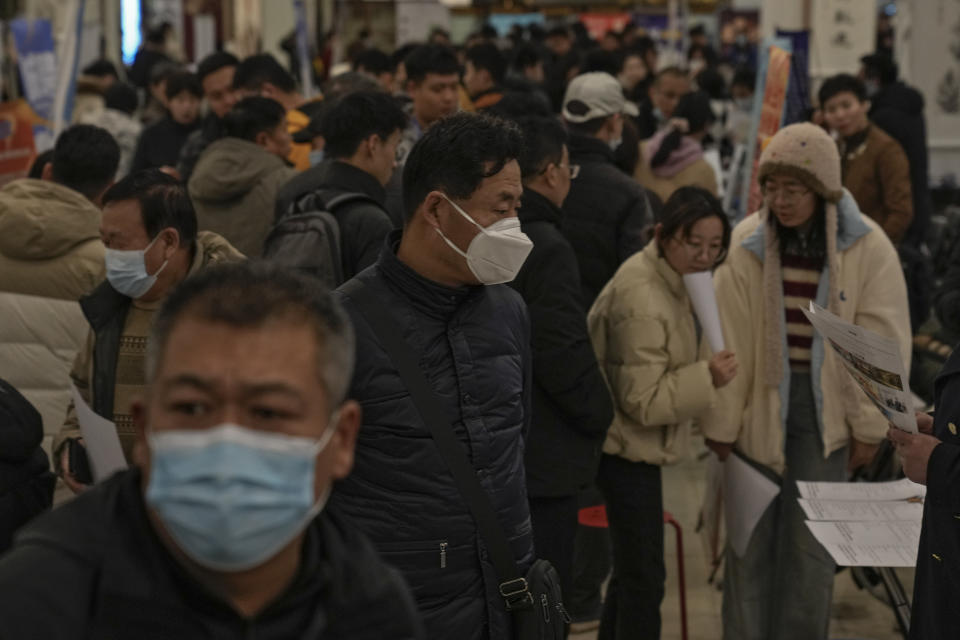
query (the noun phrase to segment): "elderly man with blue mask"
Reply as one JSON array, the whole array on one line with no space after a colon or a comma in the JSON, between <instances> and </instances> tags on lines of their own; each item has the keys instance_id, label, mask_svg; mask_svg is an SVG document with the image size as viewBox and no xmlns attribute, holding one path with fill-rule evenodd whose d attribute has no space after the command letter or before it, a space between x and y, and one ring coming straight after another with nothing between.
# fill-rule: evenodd
<instances>
[{"instance_id":1,"label":"elderly man with blue mask","mask_svg":"<svg viewBox=\"0 0 960 640\"><path fill-rule=\"evenodd\" d=\"M183 184L154 168L129 175L109 189L103 196L103 211L100 223L100 237L105 248L106 280L79 302L90 327L85 346L79 351L70 376L84 400L97 414L115 422L126 459L131 461L135 434L130 408L134 399L141 395L145 384L144 367L147 334L155 313L165 298L187 277L213 264L239 260L244 257L224 239L216 234L198 231L195 211ZM84 455L75 413L71 404L64 426L53 442L55 469L74 493L80 493L91 481L81 474L82 464L72 470L70 462L78 463Z\"/></svg>"},{"instance_id":2,"label":"elderly man with blue mask","mask_svg":"<svg viewBox=\"0 0 960 640\"><path fill-rule=\"evenodd\" d=\"M342 518L324 509L335 482L346 477L352 468L361 409L345 397L353 365L353 330L344 312L313 280L267 263L239 263L211 268L181 284L157 314L149 338L145 397L131 408L138 437L133 469L119 473L22 531L14 550L0 562L2 637L85 638L202 638L405 639L422 637L411 597L399 575L380 561L370 544Z\"/></svg>"}]
</instances>

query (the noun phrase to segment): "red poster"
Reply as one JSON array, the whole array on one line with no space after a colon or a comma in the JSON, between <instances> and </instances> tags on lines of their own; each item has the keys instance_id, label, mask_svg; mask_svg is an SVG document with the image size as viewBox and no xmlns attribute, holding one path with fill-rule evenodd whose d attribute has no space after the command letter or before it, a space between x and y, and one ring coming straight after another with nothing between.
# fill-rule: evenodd
<instances>
[{"instance_id":1,"label":"red poster","mask_svg":"<svg viewBox=\"0 0 960 640\"><path fill-rule=\"evenodd\" d=\"M758 129L751 176L747 213L758 211L762 205L762 196L757 179L760 156L767 143L779 129L783 116L783 111L786 100L790 71L791 54L779 47L771 46L766 77L764 96Z\"/></svg>"},{"instance_id":2,"label":"red poster","mask_svg":"<svg viewBox=\"0 0 960 640\"><path fill-rule=\"evenodd\" d=\"M584 24L590 36L595 40L599 40L610 31L618 32L622 32L631 18L631 14L627 13L584 13L579 16L580 22Z\"/></svg>"},{"instance_id":3,"label":"red poster","mask_svg":"<svg viewBox=\"0 0 960 640\"><path fill-rule=\"evenodd\" d=\"M43 121L36 114L26 101L21 99L12 102L0 103L0 185L4 184L18 178L26 176L36 154L34 144L33 125Z\"/></svg>"}]
</instances>

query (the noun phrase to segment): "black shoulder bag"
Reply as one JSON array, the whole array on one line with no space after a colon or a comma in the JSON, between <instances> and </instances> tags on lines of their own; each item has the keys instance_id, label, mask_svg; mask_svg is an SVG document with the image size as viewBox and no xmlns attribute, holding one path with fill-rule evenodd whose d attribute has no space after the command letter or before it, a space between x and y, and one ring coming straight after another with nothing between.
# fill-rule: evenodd
<instances>
[{"instance_id":1,"label":"black shoulder bag","mask_svg":"<svg viewBox=\"0 0 960 640\"><path fill-rule=\"evenodd\" d=\"M515 640L562 640L565 636L565 628L570 619L563 605L559 575L547 560L536 560L526 576L521 575L508 540L488 495L478 480L476 472L442 412L440 403L427 378L419 366L419 356L400 335L384 310L383 301L374 299L369 290L355 280L342 288L356 304L391 359L452 475L455 483L473 515L481 537L486 544L499 581L499 591L507 610L512 614Z\"/></svg>"}]
</instances>

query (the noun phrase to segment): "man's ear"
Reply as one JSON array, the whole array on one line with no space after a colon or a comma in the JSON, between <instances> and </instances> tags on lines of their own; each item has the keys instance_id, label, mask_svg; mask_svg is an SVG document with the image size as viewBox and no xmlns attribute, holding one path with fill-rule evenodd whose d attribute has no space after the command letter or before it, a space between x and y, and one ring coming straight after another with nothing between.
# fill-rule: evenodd
<instances>
[{"instance_id":1,"label":"man's ear","mask_svg":"<svg viewBox=\"0 0 960 640\"><path fill-rule=\"evenodd\" d=\"M432 191L426 197L422 206L424 211L424 217L428 224L433 227L439 229L440 227L439 216L439 208L442 203L446 203L446 200L440 192L436 191Z\"/></svg>"},{"instance_id":2,"label":"man's ear","mask_svg":"<svg viewBox=\"0 0 960 640\"><path fill-rule=\"evenodd\" d=\"M41 179L45 181L53 181L53 167L51 162L46 162L41 172Z\"/></svg>"},{"instance_id":3,"label":"man's ear","mask_svg":"<svg viewBox=\"0 0 960 640\"><path fill-rule=\"evenodd\" d=\"M362 419L362 409L356 401L348 400L341 407L337 424L332 424L327 428L335 428L336 432L333 436L329 446L333 449L331 462L331 477L335 480L343 479L349 475L354 463L356 441Z\"/></svg>"},{"instance_id":4,"label":"man's ear","mask_svg":"<svg viewBox=\"0 0 960 640\"><path fill-rule=\"evenodd\" d=\"M269 135L266 131L262 131L257 133L255 137L254 142L258 145L265 148L268 143Z\"/></svg>"},{"instance_id":5,"label":"man's ear","mask_svg":"<svg viewBox=\"0 0 960 640\"><path fill-rule=\"evenodd\" d=\"M181 248L181 239L177 230L171 227L162 230L159 234L167 247L164 252L165 259L170 259L177 250Z\"/></svg>"}]
</instances>

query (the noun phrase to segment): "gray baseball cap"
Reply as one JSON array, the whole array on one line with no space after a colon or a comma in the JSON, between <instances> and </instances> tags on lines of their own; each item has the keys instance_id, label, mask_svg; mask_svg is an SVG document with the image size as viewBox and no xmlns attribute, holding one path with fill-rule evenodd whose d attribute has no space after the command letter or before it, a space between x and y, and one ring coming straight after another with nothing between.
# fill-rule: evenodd
<instances>
[{"instance_id":1,"label":"gray baseball cap","mask_svg":"<svg viewBox=\"0 0 960 640\"><path fill-rule=\"evenodd\" d=\"M619 81L610 74L603 72L591 72L575 77L568 86L564 99L562 113L565 120L572 123L582 123L597 118L623 113L633 116L638 116L637 106L625 98Z\"/></svg>"}]
</instances>

